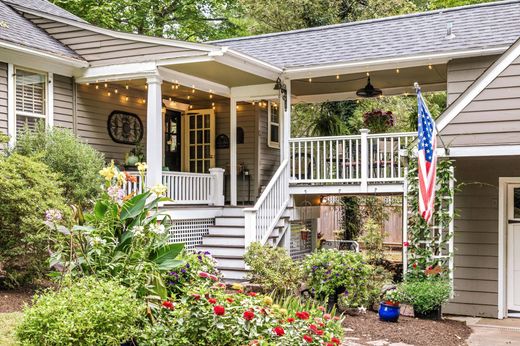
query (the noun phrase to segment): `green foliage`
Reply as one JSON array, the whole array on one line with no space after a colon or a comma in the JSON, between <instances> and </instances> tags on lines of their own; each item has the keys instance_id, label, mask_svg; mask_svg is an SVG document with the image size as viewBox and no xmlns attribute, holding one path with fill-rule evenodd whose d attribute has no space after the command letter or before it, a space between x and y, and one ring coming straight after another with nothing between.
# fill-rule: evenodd
<instances>
[{"instance_id":1,"label":"green foliage","mask_svg":"<svg viewBox=\"0 0 520 346\"><path fill-rule=\"evenodd\" d=\"M46 260L48 256L48 249L53 242L50 231L46 228L43 221L47 210L54 209L60 211L66 219L69 211L63 199L57 175L51 172L47 166L30 158L15 154L8 157L0 157L0 271L4 272L7 277L6 283L11 286L27 283L42 276L47 270Z\"/></svg>"},{"instance_id":2,"label":"green foliage","mask_svg":"<svg viewBox=\"0 0 520 346\"><path fill-rule=\"evenodd\" d=\"M358 197L351 196L341 198L341 203L343 215L343 228L345 232L344 236L346 240L352 240L356 239L359 235L361 231L361 217L360 210L359 201Z\"/></svg>"},{"instance_id":3,"label":"green foliage","mask_svg":"<svg viewBox=\"0 0 520 346\"><path fill-rule=\"evenodd\" d=\"M369 291L367 285L373 270L372 266L368 265L362 255L358 253L347 251L340 251L333 249L324 249L316 252L305 258L304 263L304 272L308 284L316 295L319 300L343 292L343 297L348 307L355 307L366 306L369 302Z\"/></svg>"},{"instance_id":4,"label":"green foliage","mask_svg":"<svg viewBox=\"0 0 520 346\"><path fill-rule=\"evenodd\" d=\"M183 249L183 244L168 244L167 216L159 214L158 207L159 202L167 200L149 190L141 194L125 196L122 188L128 176L116 169L113 163L101 171L106 180L106 189L94 206L93 211L85 216L85 220L80 222L69 230L55 227L55 233L64 233L68 236L52 255L51 263L60 265L64 269L58 277L69 276L74 278L86 275L94 275L101 278L114 279L133 290L139 298L149 296L165 298L167 294L165 279L166 274L184 264L176 258Z\"/></svg>"},{"instance_id":5,"label":"green foliage","mask_svg":"<svg viewBox=\"0 0 520 346\"><path fill-rule=\"evenodd\" d=\"M250 245L245 255L245 262L250 267L250 271L248 277L252 283L260 284L265 289L269 291L286 292L294 291L300 284L302 277L301 268L287 253L285 249L280 247L263 246L256 242Z\"/></svg>"},{"instance_id":6,"label":"green foliage","mask_svg":"<svg viewBox=\"0 0 520 346\"><path fill-rule=\"evenodd\" d=\"M374 265L381 264L384 258L384 248L383 246L385 235L380 224L375 223L374 219L368 218L363 226L363 233L359 240L363 243L363 247L366 253L367 259L369 263Z\"/></svg>"},{"instance_id":7,"label":"green foliage","mask_svg":"<svg viewBox=\"0 0 520 346\"><path fill-rule=\"evenodd\" d=\"M341 320L325 313L323 308L319 309L313 304L303 304L296 298L282 298L279 304L273 304L273 299L269 296L258 295L253 293L244 294L240 286L232 293L224 290L225 285L212 277L204 277L207 283L200 286L193 286L190 294L174 301L164 302L162 308L154 314L154 323L146 325L141 336L138 340L139 345L153 345L198 346L213 345L226 346L253 345L255 340L259 341L258 345L296 345L303 344L303 335L312 335L313 342L308 345L321 345L335 337L341 338L342 333ZM317 332L309 330L311 323ZM273 330L278 327L279 335Z\"/></svg>"},{"instance_id":8,"label":"green foliage","mask_svg":"<svg viewBox=\"0 0 520 346\"><path fill-rule=\"evenodd\" d=\"M449 273L449 257L444 257L440 258L437 256L446 255L448 251L451 236L447 231L452 220L452 215L450 215L449 207L453 200L456 186L452 187L450 181L456 182L452 168L453 166L453 161L446 159L439 159L437 163L437 186L434 205L435 211L431 224L440 227L434 232L431 228L419 214L419 193L417 159L413 158L409 161L408 184L409 189L408 196L410 215L408 222L408 232L409 244L408 248L409 260L409 269L411 272L416 271L423 271L428 268L432 268L438 265L442 268L443 275Z\"/></svg>"},{"instance_id":9,"label":"green foliage","mask_svg":"<svg viewBox=\"0 0 520 346\"><path fill-rule=\"evenodd\" d=\"M71 286L58 291L48 291L39 296L35 296L32 306L25 308L23 322L17 327L17 336L24 345L117 345L130 340L138 334L138 323L144 311L144 306L134 296L133 292L113 281L97 280L91 277L79 281Z\"/></svg>"},{"instance_id":10,"label":"green foliage","mask_svg":"<svg viewBox=\"0 0 520 346\"><path fill-rule=\"evenodd\" d=\"M91 199L95 197L99 194L102 181L97 172L103 167L104 161L103 155L88 144L84 143L69 130L58 128L46 129L43 123L39 123L35 130L24 129L17 137L16 145L13 151L19 154L36 158L44 163L54 171L59 174L59 178L63 183L64 195L69 203L78 204L85 204Z\"/></svg>"},{"instance_id":11,"label":"green foliage","mask_svg":"<svg viewBox=\"0 0 520 346\"><path fill-rule=\"evenodd\" d=\"M184 0L177 1L171 0L106 0L102 1L94 0L51 0L57 5L75 14L91 23L105 28L157 37L173 38L190 41L203 41L230 37L244 34L243 29L238 25L242 22L234 18L240 18L237 1L227 0L202 0L198 1Z\"/></svg>"},{"instance_id":12,"label":"green foliage","mask_svg":"<svg viewBox=\"0 0 520 346\"><path fill-rule=\"evenodd\" d=\"M17 346L20 344L16 341L15 334L16 327L22 320L23 314L20 312L13 312L9 313L0 313L0 345L5 346Z\"/></svg>"},{"instance_id":13,"label":"green foliage","mask_svg":"<svg viewBox=\"0 0 520 346\"><path fill-rule=\"evenodd\" d=\"M435 277L424 280L407 280L399 285L400 296L402 301L413 306L415 312L423 313L427 313L437 309L443 304L447 302L450 296L451 291L451 287L448 280Z\"/></svg>"}]
</instances>

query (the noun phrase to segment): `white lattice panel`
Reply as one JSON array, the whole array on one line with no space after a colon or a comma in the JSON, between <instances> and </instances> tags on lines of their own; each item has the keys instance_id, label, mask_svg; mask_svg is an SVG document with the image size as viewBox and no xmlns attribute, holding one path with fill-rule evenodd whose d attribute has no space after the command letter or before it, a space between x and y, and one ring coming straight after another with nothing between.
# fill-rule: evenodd
<instances>
[{"instance_id":1,"label":"white lattice panel","mask_svg":"<svg viewBox=\"0 0 520 346\"><path fill-rule=\"evenodd\" d=\"M169 243L184 243L187 250L193 251L195 247L202 244L203 237L209 233L209 226L214 225L214 218L204 218L202 219L196 219L174 220L171 221L171 225L169 229L169 236L170 234Z\"/></svg>"}]
</instances>

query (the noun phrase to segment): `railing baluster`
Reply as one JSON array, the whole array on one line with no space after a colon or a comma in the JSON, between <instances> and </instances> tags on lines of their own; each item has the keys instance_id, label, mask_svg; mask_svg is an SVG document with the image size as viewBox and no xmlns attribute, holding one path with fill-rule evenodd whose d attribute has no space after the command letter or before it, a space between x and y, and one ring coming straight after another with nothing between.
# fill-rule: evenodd
<instances>
[{"instance_id":1,"label":"railing baluster","mask_svg":"<svg viewBox=\"0 0 520 346\"><path fill-rule=\"evenodd\" d=\"M330 139L329 144L329 179L333 179L333 147L332 142Z\"/></svg>"},{"instance_id":2,"label":"railing baluster","mask_svg":"<svg viewBox=\"0 0 520 346\"><path fill-rule=\"evenodd\" d=\"M316 149L317 155L317 161L315 165L317 170L317 180L320 180L320 163L321 165L320 156L320 141L317 141L317 151Z\"/></svg>"},{"instance_id":3,"label":"railing baluster","mask_svg":"<svg viewBox=\"0 0 520 346\"><path fill-rule=\"evenodd\" d=\"M391 154L390 152L391 158L391 178L394 178L394 138L392 137L390 137L391 139L390 145L391 149Z\"/></svg>"},{"instance_id":4,"label":"railing baluster","mask_svg":"<svg viewBox=\"0 0 520 346\"><path fill-rule=\"evenodd\" d=\"M314 141L311 141L310 144L310 152L311 158L310 158L311 166L310 175L311 173L310 179L314 181L315 160L314 162Z\"/></svg>"},{"instance_id":5,"label":"railing baluster","mask_svg":"<svg viewBox=\"0 0 520 346\"><path fill-rule=\"evenodd\" d=\"M307 152L307 143L309 142L304 142L304 163L305 167L304 168L305 176L305 180L309 179L308 178L308 169Z\"/></svg>"},{"instance_id":6,"label":"railing baluster","mask_svg":"<svg viewBox=\"0 0 520 346\"><path fill-rule=\"evenodd\" d=\"M384 143L383 152L384 150L383 162L383 170L384 168L383 175L385 179L387 176L387 138L385 137L383 139Z\"/></svg>"}]
</instances>

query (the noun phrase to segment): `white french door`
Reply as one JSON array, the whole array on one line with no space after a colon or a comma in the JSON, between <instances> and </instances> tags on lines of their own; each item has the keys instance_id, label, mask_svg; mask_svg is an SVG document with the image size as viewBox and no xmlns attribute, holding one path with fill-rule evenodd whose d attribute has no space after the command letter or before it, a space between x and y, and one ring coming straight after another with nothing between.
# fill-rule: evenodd
<instances>
[{"instance_id":1,"label":"white french door","mask_svg":"<svg viewBox=\"0 0 520 346\"><path fill-rule=\"evenodd\" d=\"M186 113L184 117L185 141L184 170L195 173L208 173L210 168L215 167L215 118L213 110L195 110Z\"/></svg>"},{"instance_id":2,"label":"white french door","mask_svg":"<svg viewBox=\"0 0 520 346\"><path fill-rule=\"evenodd\" d=\"M507 302L507 310L514 312L520 312L520 184L509 184L507 193L508 207L507 212L508 216L507 229Z\"/></svg>"}]
</instances>

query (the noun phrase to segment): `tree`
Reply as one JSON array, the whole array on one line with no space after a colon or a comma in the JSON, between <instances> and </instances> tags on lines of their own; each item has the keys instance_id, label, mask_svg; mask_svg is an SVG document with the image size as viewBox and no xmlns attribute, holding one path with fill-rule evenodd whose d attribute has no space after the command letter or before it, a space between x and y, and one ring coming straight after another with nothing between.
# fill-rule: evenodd
<instances>
[{"instance_id":1,"label":"tree","mask_svg":"<svg viewBox=\"0 0 520 346\"><path fill-rule=\"evenodd\" d=\"M50 0L55 4L86 20L90 23L105 28L151 36L171 38L190 41L202 41L226 38L234 36L240 36L247 33L242 28L239 6L236 1L230 0L105 0Z\"/></svg>"}]
</instances>

